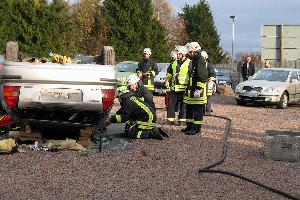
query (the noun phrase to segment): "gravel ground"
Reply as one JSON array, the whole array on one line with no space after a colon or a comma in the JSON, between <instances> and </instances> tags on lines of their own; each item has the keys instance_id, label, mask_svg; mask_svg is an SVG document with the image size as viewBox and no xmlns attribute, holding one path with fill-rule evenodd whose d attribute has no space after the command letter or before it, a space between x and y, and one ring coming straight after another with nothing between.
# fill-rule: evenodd
<instances>
[{"instance_id":1,"label":"gravel ground","mask_svg":"<svg viewBox=\"0 0 300 200\"><path fill-rule=\"evenodd\" d=\"M236 178L223 175L211 174L198 174L198 168L214 161L221 156L225 122L226 121L209 117L205 118L206 123L203 127L201 135L187 136L180 132L181 127L162 125L167 112L160 108L157 112L159 119L159 126L164 128L171 137L162 141L150 140L139 140L133 141L133 148L126 150L106 150L102 152L94 151L87 155L72 151L45 152L39 151L29 151L25 153L16 153L8 155L0 155L0 199L173 199L282 199L286 199L281 196ZM300 106L289 107L285 110L271 108L248 106L244 107L235 105L234 97L214 95L213 100L214 114L231 118L233 124L230 139L227 160L217 168L235 172L282 190L300 196L300 163L292 162L276 161L266 158L262 154L266 130L299 129ZM155 97L157 107L164 107L163 97Z\"/></svg>"}]
</instances>

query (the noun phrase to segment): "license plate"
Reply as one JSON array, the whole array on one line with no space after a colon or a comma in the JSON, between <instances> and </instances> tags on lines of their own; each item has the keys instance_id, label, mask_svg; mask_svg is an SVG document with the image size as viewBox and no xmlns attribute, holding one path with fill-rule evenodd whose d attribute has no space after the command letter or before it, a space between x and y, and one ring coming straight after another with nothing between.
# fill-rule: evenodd
<instances>
[{"instance_id":1,"label":"license plate","mask_svg":"<svg viewBox=\"0 0 300 200\"><path fill-rule=\"evenodd\" d=\"M254 91L247 91L246 93L245 91L243 95L249 97L257 97L258 96L258 92Z\"/></svg>"},{"instance_id":2,"label":"license plate","mask_svg":"<svg viewBox=\"0 0 300 200\"><path fill-rule=\"evenodd\" d=\"M42 89L40 93L40 101L43 102L82 102L82 91L78 89L58 89L48 88L46 89Z\"/></svg>"}]
</instances>

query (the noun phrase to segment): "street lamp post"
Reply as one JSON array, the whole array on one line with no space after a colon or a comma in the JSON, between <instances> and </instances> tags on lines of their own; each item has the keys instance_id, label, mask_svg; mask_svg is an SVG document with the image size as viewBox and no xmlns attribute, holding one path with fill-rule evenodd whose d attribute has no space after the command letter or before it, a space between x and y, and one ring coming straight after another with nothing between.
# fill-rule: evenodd
<instances>
[{"instance_id":1,"label":"street lamp post","mask_svg":"<svg viewBox=\"0 0 300 200\"><path fill-rule=\"evenodd\" d=\"M232 20L232 62L231 65L233 69L234 63L234 24L236 17L237 16L230 16L230 17Z\"/></svg>"}]
</instances>

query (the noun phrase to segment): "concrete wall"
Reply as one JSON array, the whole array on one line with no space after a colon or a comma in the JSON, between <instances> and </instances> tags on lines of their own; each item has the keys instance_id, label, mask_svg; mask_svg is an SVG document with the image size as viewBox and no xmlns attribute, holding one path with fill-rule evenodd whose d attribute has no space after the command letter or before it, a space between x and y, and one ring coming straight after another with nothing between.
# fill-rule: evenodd
<instances>
[{"instance_id":1,"label":"concrete wall","mask_svg":"<svg viewBox=\"0 0 300 200\"><path fill-rule=\"evenodd\" d=\"M272 66L277 67L287 67L300 68L300 25L262 25L261 30L261 56L262 62L266 60L271 61Z\"/></svg>"}]
</instances>

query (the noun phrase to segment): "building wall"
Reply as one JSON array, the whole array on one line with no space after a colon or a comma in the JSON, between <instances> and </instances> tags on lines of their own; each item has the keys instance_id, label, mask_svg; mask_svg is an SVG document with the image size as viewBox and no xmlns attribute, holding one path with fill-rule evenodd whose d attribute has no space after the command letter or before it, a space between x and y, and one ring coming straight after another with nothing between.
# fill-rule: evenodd
<instances>
[{"instance_id":1,"label":"building wall","mask_svg":"<svg viewBox=\"0 0 300 200\"><path fill-rule=\"evenodd\" d=\"M300 25L262 25L261 30L261 61L269 60L274 67L293 67L300 68Z\"/></svg>"}]
</instances>

